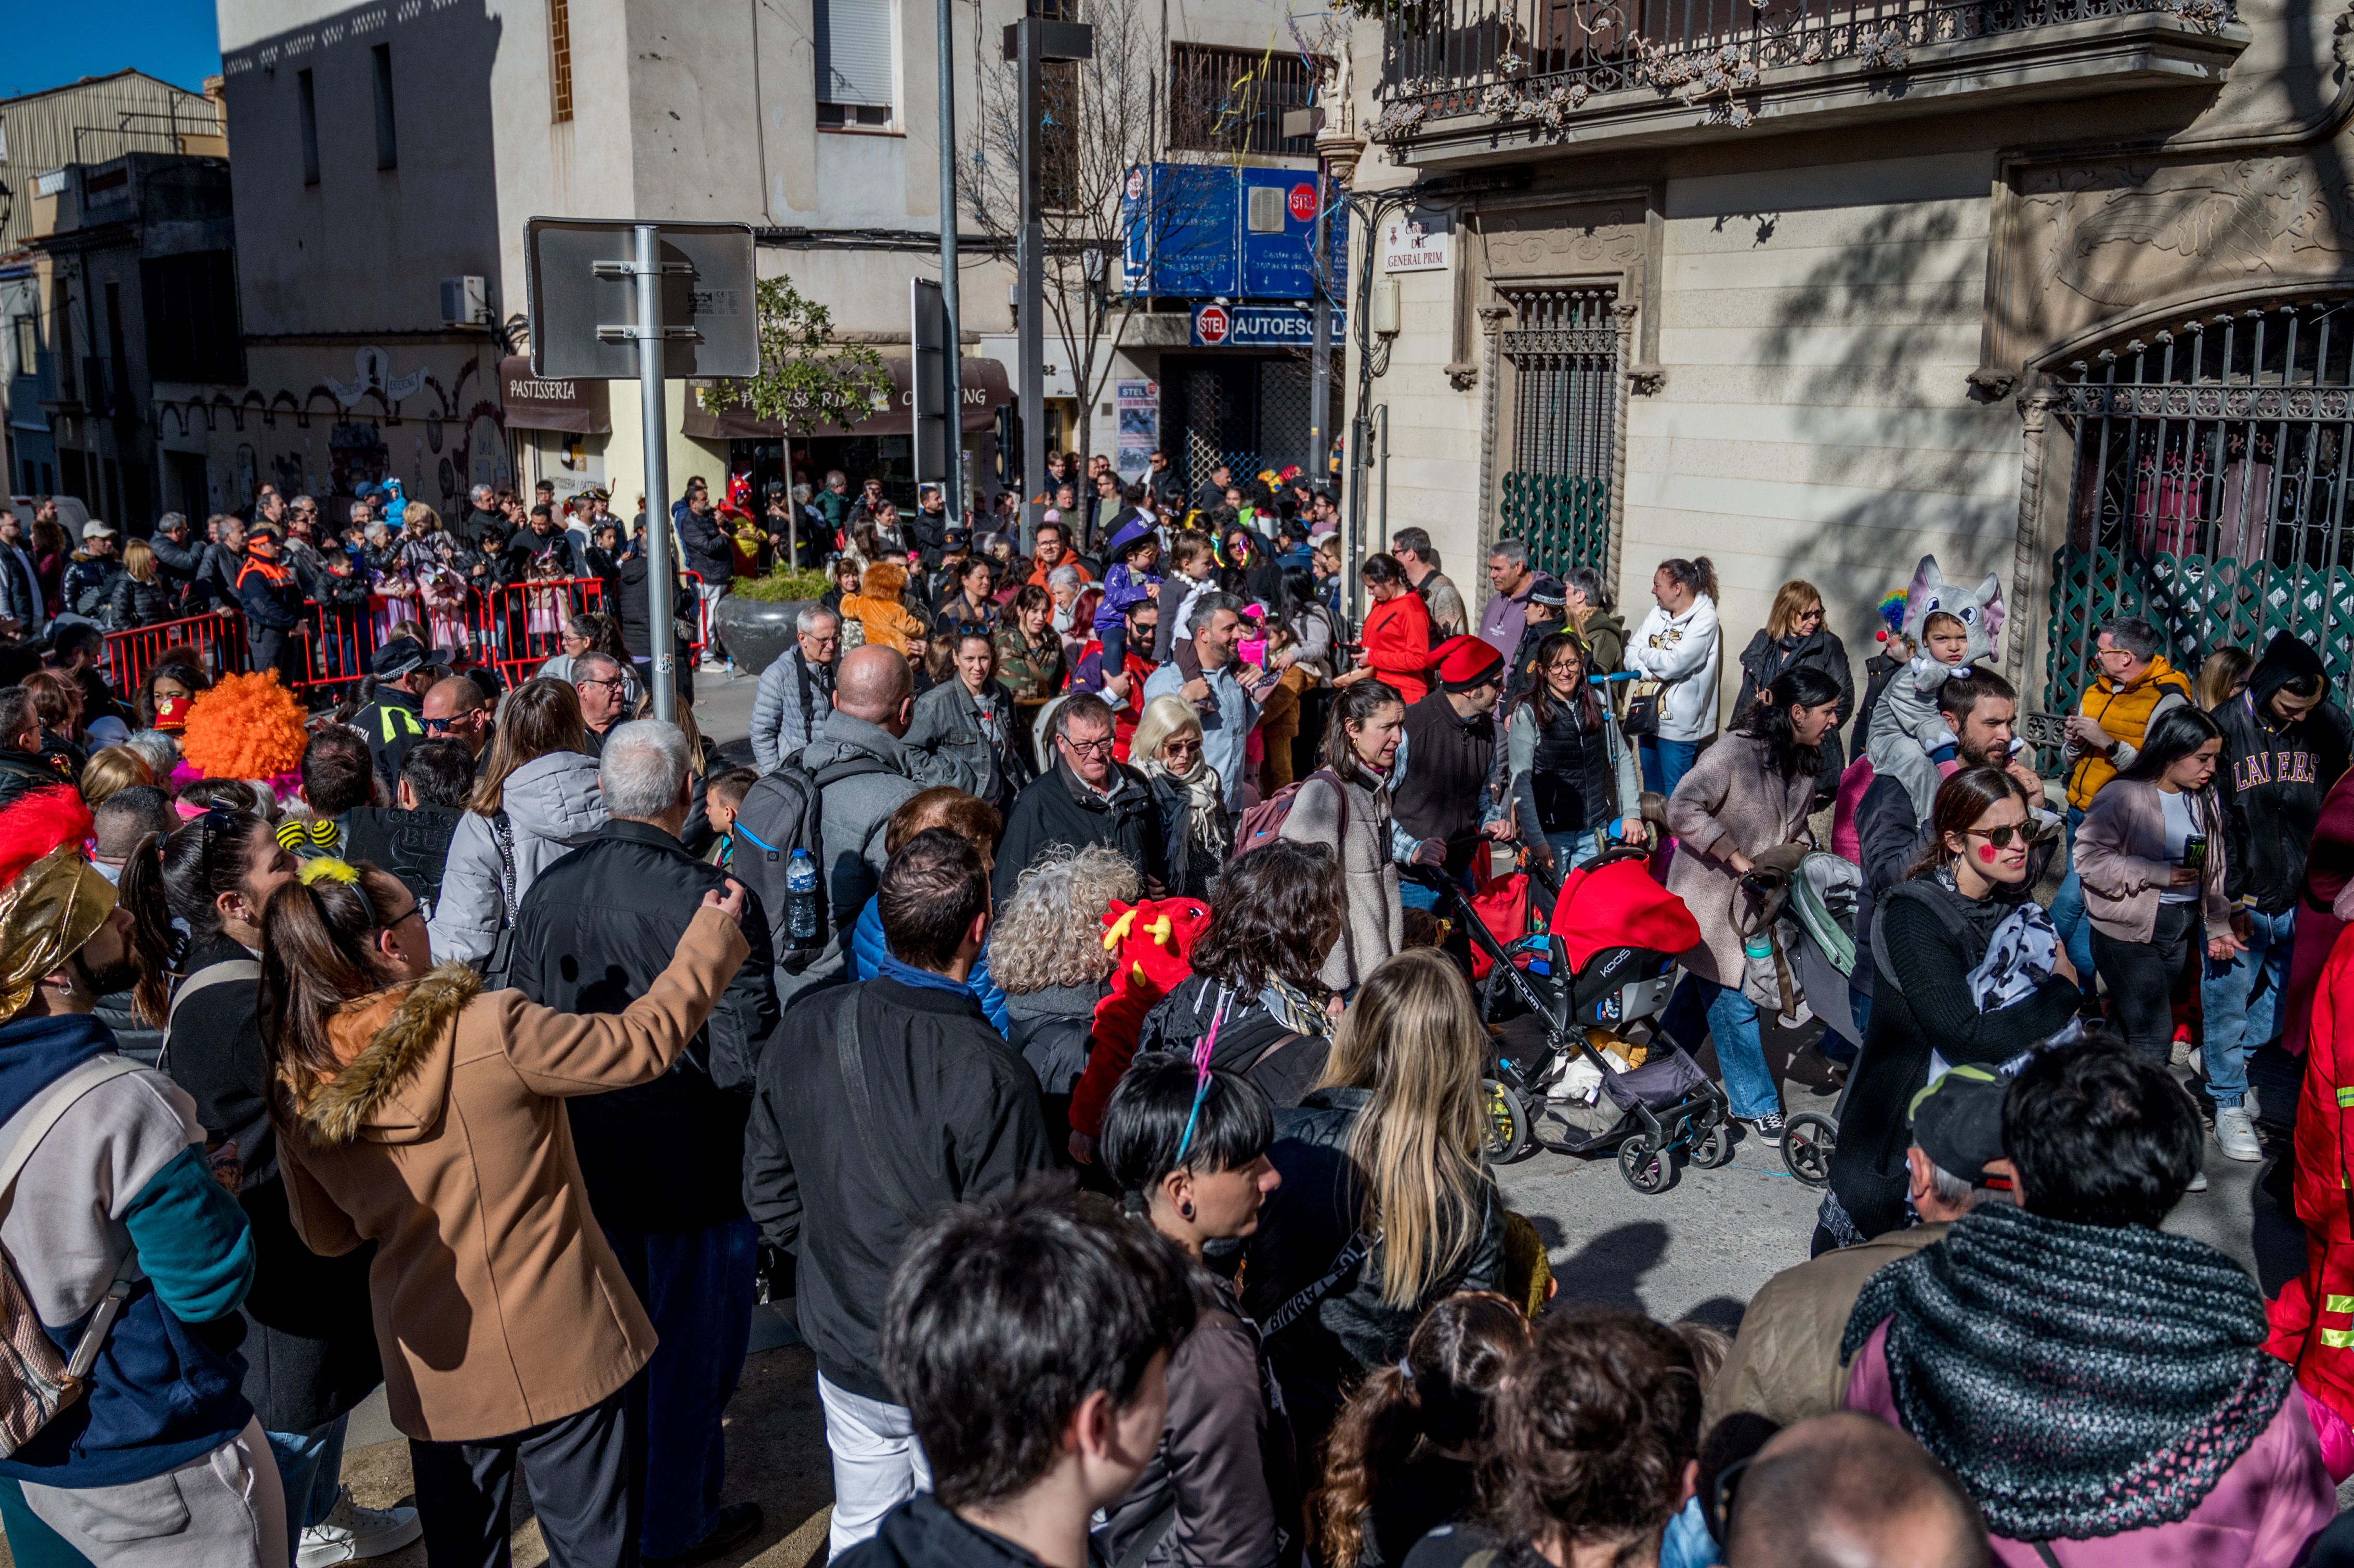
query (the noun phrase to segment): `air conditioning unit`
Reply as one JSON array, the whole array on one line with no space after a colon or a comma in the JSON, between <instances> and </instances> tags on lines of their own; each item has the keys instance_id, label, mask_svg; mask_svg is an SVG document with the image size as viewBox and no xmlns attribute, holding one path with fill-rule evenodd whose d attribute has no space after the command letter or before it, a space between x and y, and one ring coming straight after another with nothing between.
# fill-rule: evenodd
<instances>
[{"instance_id":1,"label":"air conditioning unit","mask_svg":"<svg viewBox=\"0 0 2354 1568\"><path fill-rule=\"evenodd\" d=\"M485 279L480 276L463 276L440 279L440 312L443 323L448 326L483 326L491 324L493 320Z\"/></svg>"},{"instance_id":2,"label":"air conditioning unit","mask_svg":"<svg viewBox=\"0 0 2354 1568\"><path fill-rule=\"evenodd\" d=\"M1286 228L1286 191L1278 185L1252 186L1246 192L1246 225L1248 232L1255 234L1282 234Z\"/></svg>"}]
</instances>

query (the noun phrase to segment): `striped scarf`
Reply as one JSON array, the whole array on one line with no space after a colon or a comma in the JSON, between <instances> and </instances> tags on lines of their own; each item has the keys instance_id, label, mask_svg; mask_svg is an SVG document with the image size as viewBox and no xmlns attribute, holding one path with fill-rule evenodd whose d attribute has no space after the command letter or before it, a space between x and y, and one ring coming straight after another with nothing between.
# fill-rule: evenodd
<instances>
[{"instance_id":1,"label":"striped scarf","mask_svg":"<svg viewBox=\"0 0 2354 1568\"><path fill-rule=\"evenodd\" d=\"M1890 1384L1902 1423L1977 1499L1994 1535L2022 1542L2102 1537L2177 1522L2190 1515L2267 1426L2293 1385L2293 1369L2265 1353L2265 1301L2258 1287L2233 1260L2196 1240L2139 1227L2099 1227L2043 1218L1999 1202L1959 1220L1945 1242L1879 1270L1858 1297L1840 1351L1850 1359L1883 1320Z\"/></svg>"}]
</instances>

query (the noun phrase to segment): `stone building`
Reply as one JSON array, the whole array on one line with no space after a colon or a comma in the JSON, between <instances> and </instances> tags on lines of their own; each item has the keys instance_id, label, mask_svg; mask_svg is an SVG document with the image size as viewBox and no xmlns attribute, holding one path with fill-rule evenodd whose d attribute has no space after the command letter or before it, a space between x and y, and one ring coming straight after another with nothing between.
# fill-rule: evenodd
<instances>
[{"instance_id":1,"label":"stone building","mask_svg":"<svg viewBox=\"0 0 2354 1568\"><path fill-rule=\"evenodd\" d=\"M1488 540L1524 535L1548 563L1603 566L1633 622L1660 558L1708 555L1723 579L1729 704L1734 657L1787 577L1816 583L1859 671L1877 624L1872 606L1933 553L1947 579L1999 575L2007 606L2000 656L2033 708L2062 705L2082 685L2089 624L2117 606L2153 613L2187 660L2287 627L2324 648L2339 680L2354 673L2354 551L2344 547L2354 407L2354 217L2341 15L2273 0L1421 0L1357 27L1357 110L1370 143L1355 180L1367 218L1414 220L1435 240L1394 282L1401 312L1371 397L1388 410L1388 524L1427 525L1468 589Z\"/></svg>"}]
</instances>

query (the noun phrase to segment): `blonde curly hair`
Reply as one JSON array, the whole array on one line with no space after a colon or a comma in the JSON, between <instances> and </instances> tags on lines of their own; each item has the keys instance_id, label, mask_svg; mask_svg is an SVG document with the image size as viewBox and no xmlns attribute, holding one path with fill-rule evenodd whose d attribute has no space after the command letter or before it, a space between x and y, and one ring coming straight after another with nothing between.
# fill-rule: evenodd
<instances>
[{"instance_id":1,"label":"blonde curly hair","mask_svg":"<svg viewBox=\"0 0 2354 1568\"><path fill-rule=\"evenodd\" d=\"M1083 987L1099 983L1111 970L1114 957L1102 944L1103 922L1112 902L1134 903L1141 891L1136 866L1110 845L1091 845L1078 850L1056 845L1024 870L990 935L991 975L1008 995L1019 995L1055 987Z\"/></svg>"}]
</instances>

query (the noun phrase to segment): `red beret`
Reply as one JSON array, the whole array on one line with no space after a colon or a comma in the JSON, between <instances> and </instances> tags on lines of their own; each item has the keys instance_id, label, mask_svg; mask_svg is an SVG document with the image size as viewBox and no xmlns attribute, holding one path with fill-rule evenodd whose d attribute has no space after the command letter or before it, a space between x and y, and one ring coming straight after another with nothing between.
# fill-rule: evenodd
<instances>
[{"instance_id":1,"label":"red beret","mask_svg":"<svg viewBox=\"0 0 2354 1568\"><path fill-rule=\"evenodd\" d=\"M1497 680L1504 662L1503 657L1493 646L1478 637L1456 636L1440 642L1432 652L1433 667L1443 688L1460 693Z\"/></svg>"}]
</instances>

